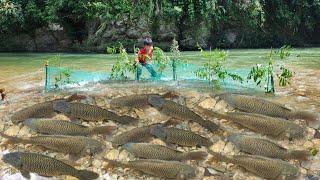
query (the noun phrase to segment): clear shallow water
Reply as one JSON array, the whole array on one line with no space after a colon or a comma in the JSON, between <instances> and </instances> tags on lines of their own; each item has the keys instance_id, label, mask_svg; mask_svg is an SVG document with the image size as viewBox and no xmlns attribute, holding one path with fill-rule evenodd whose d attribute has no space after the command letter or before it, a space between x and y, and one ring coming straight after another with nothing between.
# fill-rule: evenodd
<instances>
[{"instance_id":1,"label":"clear shallow water","mask_svg":"<svg viewBox=\"0 0 320 180\"><path fill-rule=\"evenodd\" d=\"M288 97L282 101L290 101L294 104L298 103L309 108L316 109L320 112L320 55L320 48L307 48L303 49L295 49L286 63L295 73L293 80L292 85L286 88L279 88L277 95L284 97ZM43 89L44 81L44 65L46 60L58 54L56 53L0 53L0 88L5 88L9 91L18 91L22 92L32 88ZM62 66L85 71L97 71L110 72L112 65L116 59L116 55L96 54L79 54L61 53ZM256 64L261 64L265 62L270 50L268 49L241 49L239 50L226 50L228 53L228 59L225 65L227 69L233 69L250 68ZM176 84L172 82L160 83L151 83L151 85L162 85L174 88L178 87L183 88L189 88L206 91L212 91L212 89L207 87L205 83L197 81L189 81ZM187 60L191 64L199 65L205 62L199 52L181 52L181 59ZM186 71L182 71L178 76L182 76L189 77L192 70L187 69ZM148 75L147 70L143 70L144 75ZM133 53L129 55L133 58ZM126 84L121 85L126 87Z\"/></svg>"},{"instance_id":2,"label":"clear shallow water","mask_svg":"<svg viewBox=\"0 0 320 180\"><path fill-rule=\"evenodd\" d=\"M34 72L40 70L44 67L45 61L54 56L58 53L0 53L0 80L3 80L9 77L12 77ZM61 53L62 65L70 68L93 71L108 71L111 69L112 65L116 59L116 55L96 54L75 54ZM270 49L242 49L240 50L228 50L228 56L227 67L232 68L252 66L257 63L262 63L265 61ZM320 69L320 48L310 48L306 49L295 49L288 63L314 69ZM199 52L183 52L181 58L188 61L193 64L200 64L204 63L204 59L201 57Z\"/></svg>"}]
</instances>

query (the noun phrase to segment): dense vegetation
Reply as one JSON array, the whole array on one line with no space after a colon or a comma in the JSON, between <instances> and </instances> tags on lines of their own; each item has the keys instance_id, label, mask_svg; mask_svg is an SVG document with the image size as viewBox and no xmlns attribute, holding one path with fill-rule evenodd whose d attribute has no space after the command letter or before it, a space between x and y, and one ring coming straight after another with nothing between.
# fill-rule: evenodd
<instances>
[{"instance_id":1,"label":"dense vegetation","mask_svg":"<svg viewBox=\"0 0 320 180\"><path fill-rule=\"evenodd\" d=\"M320 44L320 0L314 0L240 0L236 1L230 0L43 0L0 0L0 38L4 45L10 50L9 44L15 40L8 37L25 34L32 39L36 47L31 50L41 50L41 44L44 38L39 38L40 32L51 35L58 45L52 45L52 49L59 47L64 48L60 35L54 34L54 25L62 26L68 41L66 47L72 47L71 50L87 51L105 51L107 46L111 46L119 41L126 47L133 49L133 44L137 43L142 36L151 35L159 47L170 49L171 40L175 37L180 44L181 49L196 49L197 42L203 47L272 47L279 47L284 44L290 44L294 46L304 46Z\"/></svg>"}]
</instances>

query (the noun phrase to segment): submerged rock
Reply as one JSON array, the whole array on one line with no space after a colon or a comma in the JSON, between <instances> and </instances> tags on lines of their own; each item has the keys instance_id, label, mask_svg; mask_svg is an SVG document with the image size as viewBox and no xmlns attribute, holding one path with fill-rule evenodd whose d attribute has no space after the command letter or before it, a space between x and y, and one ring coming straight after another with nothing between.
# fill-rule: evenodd
<instances>
[{"instance_id":1,"label":"submerged rock","mask_svg":"<svg viewBox=\"0 0 320 180\"><path fill-rule=\"evenodd\" d=\"M199 103L199 106L206 109L213 109L215 107L216 103L217 103L215 99L211 98L206 98L206 99Z\"/></svg>"}]
</instances>

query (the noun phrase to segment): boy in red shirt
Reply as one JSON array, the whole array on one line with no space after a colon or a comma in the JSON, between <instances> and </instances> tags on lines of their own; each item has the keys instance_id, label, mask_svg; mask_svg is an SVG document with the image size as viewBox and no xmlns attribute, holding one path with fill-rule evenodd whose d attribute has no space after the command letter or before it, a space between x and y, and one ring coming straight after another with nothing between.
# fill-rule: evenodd
<instances>
[{"instance_id":1,"label":"boy in red shirt","mask_svg":"<svg viewBox=\"0 0 320 180\"><path fill-rule=\"evenodd\" d=\"M139 80L142 73L142 66L144 66L149 72L153 78L157 78L157 76L158 76L156 72L153 68L151 64L152 61L153 51L152 39L150 38L145 38L144 41L144 47L138 51L138 56L135 61L138 63L137 68L136 79Z\"/></svg>"}]
</instances>

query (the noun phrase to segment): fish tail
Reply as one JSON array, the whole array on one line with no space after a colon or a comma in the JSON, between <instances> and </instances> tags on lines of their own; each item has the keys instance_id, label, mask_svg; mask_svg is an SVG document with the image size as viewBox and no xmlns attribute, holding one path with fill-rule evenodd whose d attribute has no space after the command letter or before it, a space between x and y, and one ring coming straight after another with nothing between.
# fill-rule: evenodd
<instances>
[{"instance_id":1,"label":"fish tail","mask_svg":"<svg viewBox=\"0 0 320 180\"><path fill-rule=\"evenodd\" d=\"M208 150L211 155L213 156L212 159L214 159L214 160L223 162L232 163L232 159L226 156L221 154L222 153L213 152L212 150Z\"/></svg>"},{"instance_id":2,"label":"fish tail","mask_svg":"<svg viewBox=\"0 0 320 180\"><path fill-rule=\"evenodd\" d=\"M100 126L96 127L92 127L90 128L90 132L93 134L111 134L113 130L117 129L116 128L115 126Z\"/></svg>"},{"instance_id":3,"label":"fish tail","mask_svg":"<svg viewBox=\"0 0 320 180\"><path fill-rule=\"evenodd\" d=\"M8 139L10 142L15 143L24 143L25 142L26 144L27 140L20 138L12 136L7 135L2 132L0 132L0 136L2 136L4 138Z\"/></svg>"},{"instance_id":4,"label":"fish tail","mask_svg":"<svg viewBox=\"0 0 320 180\"><path fill-rule=\"evenodd\" d=\"M217 130L219 130L219 126L215 123L211 121L207 120L205 120L201 119L201 120L194 121L200 124L201 126L209 130L210 132L217 133Z\"/></svg>"},{"instance_id":5,"label":"fish tail","mask_svg":"<svg viewBox=\"0 0 320 180\"><path fill-rule=\"evenodd\" d=\"M67 115L71 113L71 110L69 102L65 101L57 101L59 102L55 102L54 101L53 106L54 111L56 111L64 114Z\"/></svg>"},{"instance_id":6,"label":"fish tail","mask_svg":"<svg viewBox=\"0 0 320 180\"><path fill-rule=\"evenodd\" d=\"M220 113L216 111L209 110L202 107L198 106L198 108L205 116L219 118L223 119L226 118L226 115L222 113Z\"/></svg>"},{"instance_id":7,"label":"fish tail","mask_svg":"<svg viewBox=\"0 0 320 180\"><path fill-rule=\"evenodd\" d=\"M123 116L119 116L118 120L116 121L119 123L124 124L128 124L133 123L133 124L138 122L138 119L130 116L125 115Z\"/></svg>"},{"instance_id":8,"label":"fish tail","mask_svg":"<svg viewBox=\"0 0 320 180\"><path fill-rule=\"evenodd\" d=\"M206 158L208 154L206 152L202 151L193 151L195 152L191 152L183 153L186 155L184 156L186 160L198 160L200 161L206 159Z\"/></svg>"},{"instance_id":9,"label":"fish tail","mask_svg":"<svg viewBox=\"0 0 320 180\"><path fill-rule=\"evenodd\" d=\"M67 102L72 102L73 101L86 99L87 97L83 95L79 95L76 93L73 94L66 99Z\"/></svg>"},{"instance_id":10,"label":"fish tail","mask_svg":"<svg viewBox=\"0 0 320 180\"><path fill-rule=\"evenodd\" d=\"M114 160L105 159L108 163L108 167L121 167L125 168L128 167L128 163L126 163Z\"/></svg>"},{"instance_id":11,"label":"fish tail","mask_svg":"<svg viewBox=\"0 0 320 180\"><path fill-rule=\"evenodd\" d=\"M91 171L85 170L79 170L78 169L77 174L76 176L81 180L90 180L97 179L99 176L100 175L96 173Z\"/></svg>"},{"instance_id":12,"label":"fish tail","mask_svg":"<svg viewBox=\"0 0 320 180\"><path fill-rule=\"evenodd\" d=\"M309 121L317 121L318 117L317 114L311 112L305 111L295 111L297 112L293 112L291 115L291 118L299 119L303 119Z\"/></svg>"},{"instance_id":13,"label":"fish tail","mask_svg":"<svg viewBox=\"0 0 320 180\"><path fill-rule=\"evenodd\" d=\"M172 91L170 91L162 95L163 98L168 98L172 99L177 98L179 97L176 92Z\"/></svg>"},{"instance_id":14,"label":"fish tail","mask_svg":"<svg viewBox=\"0 0 320 180\"><path fill-rule=\"evenodd\" d=\"M167 136L165 131L165 127L162 125L157 125L155 126L150 129L150 133L155 136L159 138L165 138Z\"/></svg>"},{"instance_id":15,"label":"fish tail","mask_svg":"<svg viewBox=\"0 0 320 180\"><path fill-rule=\"evenodd\" d=\"M154 107L158 108L162 108L163 104L165 103L165 99L162 97L158 95L150 95L148 98L148 104L149 104Z\"/></svg>"},{"instance_id":16,"label":"fish tail","mask_svg":"<svg viewBox=\"0 0 320 180\"><path fill-rule=\"evenodd\" d=\"M287 157L289 159L296 159L304 161L308 160L310 156L310 153L308 151L300 150L292 150L288 152Z\"/></svg>"}]
</instances>

